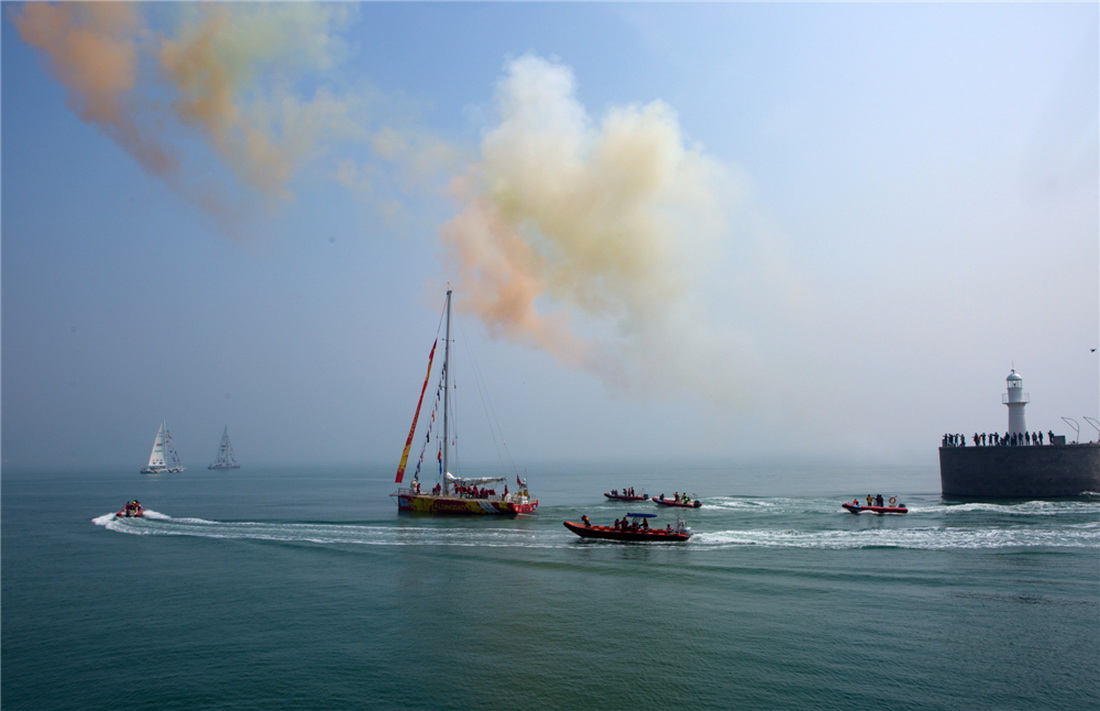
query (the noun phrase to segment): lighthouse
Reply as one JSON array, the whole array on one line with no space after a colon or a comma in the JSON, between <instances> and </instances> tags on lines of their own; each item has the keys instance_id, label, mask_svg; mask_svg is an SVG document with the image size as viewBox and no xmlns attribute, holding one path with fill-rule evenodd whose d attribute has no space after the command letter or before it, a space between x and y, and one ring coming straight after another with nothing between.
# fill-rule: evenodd
<instances>
[{"instance_id":1,"label":"lighthouse","mask_svg":"<svg viewBox=\"0 0 1100 711\"><path fill-rule=\"evenodd\" d=\"M1049 439L1043 442L1037 437L1026 437L1025 408L1030 398L1023 390L1023 378L1013 368L1006 378L1007 392L1003 396L1003 402L1008 408L1008 438L993 435L990 446L960 446L945 439L939 450L941 489L944 497L981 498L985 499L1022 498L1036 499L1085 496L1100 491L1100 442L1065 444L1065 437L1049 432Z\"/></svg>"},{"instance_id":2,"label":"lighthouse","mask_svg":"<svg viewBox=\"0 0 1100 711\"><path fill-rule=\"evenodd\" d=\"M1008 408L1008 433L1013 434L1022 434L1027 432L1024 409L1029 399L1027 394L1023 392L1023 379L1013 368L1006 378L1007 386L1007 392L1003 398L1003 402Z\"/></svg>"}]
</instances>

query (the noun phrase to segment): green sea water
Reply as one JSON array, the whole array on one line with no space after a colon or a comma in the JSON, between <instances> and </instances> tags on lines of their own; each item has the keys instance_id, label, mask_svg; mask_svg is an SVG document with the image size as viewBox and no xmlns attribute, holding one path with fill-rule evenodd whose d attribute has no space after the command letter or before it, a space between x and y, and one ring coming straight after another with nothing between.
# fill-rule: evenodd
<instances>
[{"instance_id":1,"label":"green sea water","mask_svg":"<svg viewBox=\"0 0 1100 711\"><path fill-rule=\"evenodd\" d=\"M922 466L884 468L781 464L684 466L565 465L530 468L526 475L541 504L537 515L515 518L439 518L397 513L391 467L279 467L141 477L136 471L2 472L2 705L4 709L541 709L847 709L976 710L1097 708L1100 661L1100 503L1096 499L967 503L942 500L935 471ZM682 513L696 534L687 544L630 544L580 540L561 525L586 513L594 523L608 523L629 511L656 512L661 525L677 515L654 505L607 502L601 492L631 486L656 494L696 493L705 505ZM912 511L904 517L852 516L838 505L869 493L898 494ZM150 511L144 520L113 520L113 512L135 497Z\"/></svg>"}]
</instances>

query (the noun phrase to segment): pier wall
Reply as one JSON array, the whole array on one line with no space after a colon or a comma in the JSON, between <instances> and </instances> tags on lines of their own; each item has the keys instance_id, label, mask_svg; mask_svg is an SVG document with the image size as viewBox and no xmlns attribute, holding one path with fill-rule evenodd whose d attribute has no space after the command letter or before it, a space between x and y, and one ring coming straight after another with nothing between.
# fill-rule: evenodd
<instances>
[{"instance_id":1,"label":"pier wall","mask_svg":"<svg viewBox=\"0 0 1100 711\"><path fill-rule=\"evenodd\" d=\"M943 447L939 449L941 488L943 496L981 498L1045 498L1078 496L1085 492L1100 492L1100 443L1063 445L964 447Z\"/></svg>"}]
</instances>

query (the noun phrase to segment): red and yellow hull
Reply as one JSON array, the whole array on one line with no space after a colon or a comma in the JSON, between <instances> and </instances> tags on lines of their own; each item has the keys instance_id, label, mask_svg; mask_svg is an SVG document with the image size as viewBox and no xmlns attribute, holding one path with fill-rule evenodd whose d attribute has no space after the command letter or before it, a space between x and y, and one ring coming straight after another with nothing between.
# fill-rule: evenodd
<instances>
[{"instance_id":1,"label":"red and yellow hull","mask_svg":"<svg viewBox=\"0 0 1100 711\"><path fill-rule=\"evenodd\" d=\"M400 492L393 495L397 498L398 510L434 514L479 515L513 515L534 513L538 506L538 501L534 499L507 500L478 498L465 498L461 497Z\"/></svg>"}]
</instances>

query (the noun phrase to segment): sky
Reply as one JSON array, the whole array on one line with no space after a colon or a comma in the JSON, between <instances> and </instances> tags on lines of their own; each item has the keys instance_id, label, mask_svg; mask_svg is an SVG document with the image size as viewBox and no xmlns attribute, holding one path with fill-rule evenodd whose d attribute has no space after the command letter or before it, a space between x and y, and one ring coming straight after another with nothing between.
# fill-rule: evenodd
<instances>
[{"instance_id":1,"label":"sky","mask_svg":"<svg viewBox=\"0 0 1100 711\"><path fill-rule=\"evenodd\" d=\"M1005 378L1014 367L1024 378L1029 429L1071 434L1095 441L1100 410L1100 7L1093 3L238 3L2 4L2 467L141 467L164 419L186 467L210 464L225 425L242 464L394 464L405 442L447 289L454 289L454 383L464 460L491 459L503 441L520 462L819 458L934 464L942 434L1005 431ZM477 423L493 412L502 434Z\"/></svg>"}]
</instances>

